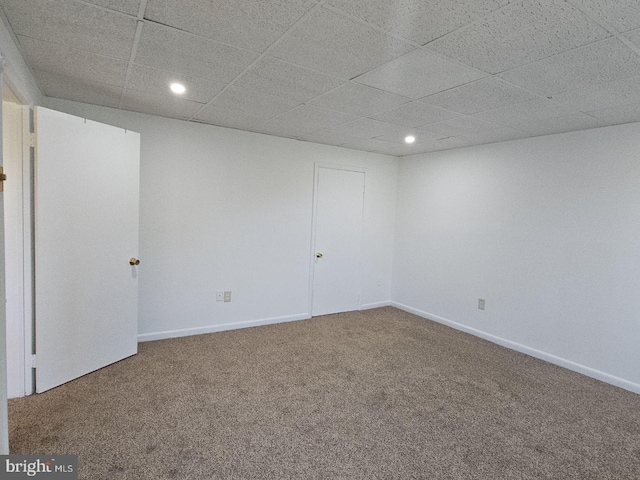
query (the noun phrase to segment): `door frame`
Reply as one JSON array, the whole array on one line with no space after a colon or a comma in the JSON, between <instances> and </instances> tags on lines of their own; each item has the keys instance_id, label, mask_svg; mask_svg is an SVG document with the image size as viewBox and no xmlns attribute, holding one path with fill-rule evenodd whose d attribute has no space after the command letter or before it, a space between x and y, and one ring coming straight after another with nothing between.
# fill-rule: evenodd
<instances>
[{"instance_id":1,"label":"door frame","mask_svg":"<svg viewBox=\"0 0 640 480\"><path fill-rule=\"evenodd\" d=\"M23 236L25 244L24 259L23 264L26 272L32 272L32 242L29 229L29 235L24 234L26 224L31 228L31 213L33 205L32 189L29 175L31 164L30 140L23 150L23 181L23 218L29 221L23 221ZM6 361L6 336L4 341L0 341L0 369L4 370L0 374L0 454L9 454L8 423L8 415ZM5 57L0 54L0 99L4 89L9 88L14 94L22 105L26 108L28 115L23 115L23 119L29 122L25 129L23 121L23 134L30 131L31 119L29 114L32 104L18 82L14 82L12 76L15 69L7 69ZM29 330L29 334L25 336L25 346L28 353L32 345L33 296L32 277L27 275L18 281L24 281L24 291L25 299L23 303L25 310L25 317L22 322ZM25 367L30 364L25 356L23 360L25 369L25 389L27 394L33 393L33 382L28 380L33 373L32 369ZM5 331L6 325L6 316L0 314L0 330ZM0 104L0 135L2 132L2 108ZM0 247L4 256L4 239L1 240ZM0 221L4 227L4 215L0 215ZM4 159L4 153L0 147L0 158ZM29 310L31 321L26 320ZM0 146L3 144L0 137ZM25 175L25 164L27 169ZM3 278L0 284L6 279Z\"/></svg>"},{"instance_id":2,"label":"door frame","mask_svg":"<svg viewBox=\"0 0 640 480\"><path fill-rule=\"evenodd\" d=\"M33 111L20 97L19 93L14 90L9 84L5 83L2 87L11 91L21 107L22 111L22 157L19 161L18 170L18 177L13 180L21 183L21 217L18 222L21 226L21 232L18 233L22 239L22 244L19 251L7 251L7 246L5 242L5 252L21 257L15 276L11 278L6 277L6 281L20 286L23 302L19 307L17 317L7 314L6 324L20 325L22 350L21 358L7 358L7 362L18 366L23 373L23 383L20 396L30 395L34 393L34 377L31 362L34 341L33 336L33 321L34 317L33 300L33 250L34 246L33 237L33 147L31 143L32 117Z\"/></svg>"},{"instance_id":3,"label":"door frame","mask_svg":"<svg viewBox=\"0 0 640 480\"><path fill-rule=\"evenodd\" d=\"M368 173L368 168L360 166L343 165L319 162L315 162L314 167L314 181L312 211L312 216L310 256L309 265L310 265L308 306L309 318L313 317L313 306L314 284L315 271L316 235L317 212L318 200L319 174L320 167L321 168L355 172L364 174L363 210L362 225L362 230L360 244L363 260L364 258L364 241L365 237L364 214L366 210L366 188ZM358 310L362 310L362 300L363 274L364 270L363 266L364 260L360 265L358 293Z\"/></svg>"},{"instance_id":4,"label":"door frame","mask_svg":"<svg viewBox=\"0 0 640 480\"><path fill-rule=\"evenodd\" d=\"M6 341L6 309L4 305L0 305L0 454L9 454L8 417L7 382ZM0 230L0 289L0 300L6 297L5 289L4 246L4 217L3 208L0 208L2 227ZM4 75L5 63L4 58L0 58L0 99L4 88ZM0 137L0 164L4 163L4 153L2 148L3 138ZM2 104L0 104L0 128L3 124L3 113ZM3 207L3 201L0 207Z\"/></svg>"}]
</instances>

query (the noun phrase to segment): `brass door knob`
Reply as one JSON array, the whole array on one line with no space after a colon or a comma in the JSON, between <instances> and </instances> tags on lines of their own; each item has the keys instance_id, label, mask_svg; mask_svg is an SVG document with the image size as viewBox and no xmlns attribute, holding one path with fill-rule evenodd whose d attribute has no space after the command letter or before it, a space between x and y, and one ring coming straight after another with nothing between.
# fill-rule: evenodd
<instances>
[{"instance_id":1,"label":"brass door knob","mask_svg":"<svg viewBox=\"0 0 640 480\"><path fill-rule=\"evenodd\" d=\"M130 265L135 266L133 265L138 265L140 264L140 260L133 257L129 260Z\"/></svg>"},{"instance_id":2,"label":"brass door knob","mask_svg":"<svg viewBox=\"0 0 640 480\"><path fill-rule=\"evenodd\" d=\"M319 252L317 253L316 254L316 258L322 258L323 256L323 254Z\"/></svg>"}]
</instances>

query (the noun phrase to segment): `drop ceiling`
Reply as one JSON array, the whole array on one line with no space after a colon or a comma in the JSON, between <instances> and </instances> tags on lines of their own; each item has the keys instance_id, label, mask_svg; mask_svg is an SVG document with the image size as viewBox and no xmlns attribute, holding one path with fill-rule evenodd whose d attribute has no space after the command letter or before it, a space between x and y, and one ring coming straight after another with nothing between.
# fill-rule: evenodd
<instances>
[{"instance_id":1,"label":"drop ceiling","mask_svg":"<svg viewBox=\"0 0 640 480\"><path fill-rule=\"evenodd\" d=\"M44 95L48 96L319 143L399 156L640 121L640 3L636 0L145 0L0 0L1 13ZM176 81L185 84L187 91L180 98L170 92L169 84ZM403 138L411 133L417 140L413 145L404 144Z\"/></svg>"}]
</instances>

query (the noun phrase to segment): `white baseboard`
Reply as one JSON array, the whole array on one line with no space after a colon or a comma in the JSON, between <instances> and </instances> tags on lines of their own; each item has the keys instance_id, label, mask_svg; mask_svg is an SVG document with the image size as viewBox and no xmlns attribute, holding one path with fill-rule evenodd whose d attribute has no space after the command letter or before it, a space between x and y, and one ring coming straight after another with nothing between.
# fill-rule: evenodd
<instances>
[{"instance_id":1,"label":"white baseboard","mask_svg":"<svg viewBox=\"0 0 640 480\"><path fill-rule=\"evenodd\" d=\"M308 313L279 317L239 322L200 327L143 334L138 334L138 342L144 342L172 338L211 333L239 329L281 323L303 320L311 318Z\"/></svg>"},{"instance_id":2,"label":"white baseboard","mask_svg":"<svg viewBox=\"0 0 640 480\"><path fill-rule=\"evenodd\" d=\"M391 305L406 312L446 325L450 327L484 339L507 348L517 351L593 378L630 391L636 393L640 394L640 384L635 383L577 363L565 359L491 334L482 331L414 308L406 305L391 301Z\"/></svg>"},{"instance_id":3,"label":"white baseboard","mask_svg":"<svg viewBox=\"0 0 640 480\"><path fill-rule=\"evenodd\" d=\"M390 306L392 305L391 301L387 300L388 301L377 302L365 304L361 305L360 310L365 310L383 307Z\"/></svg>"}]
</instances>

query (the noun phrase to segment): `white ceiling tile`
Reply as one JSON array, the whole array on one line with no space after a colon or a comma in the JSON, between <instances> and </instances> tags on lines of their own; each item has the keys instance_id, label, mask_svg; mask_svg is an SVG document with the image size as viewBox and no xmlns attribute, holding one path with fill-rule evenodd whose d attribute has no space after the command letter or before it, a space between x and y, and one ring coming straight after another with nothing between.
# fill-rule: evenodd
<instances>
[{"instance_id":1,"label":"white ceiling tile","mask_svg":"<svg viewBox=\"0 0 640 480\"><path fill-rule=\"evenodd\" d=\"M417 49L409 53L355 79L357 82L411 98L416 99L483 78L486 74L435 54L425 49Z\"/></svg>"},{"instance_id":2,"label":"white ceiling tile","mask_svg":"<svg viewBox=\"0 0 640 480\"><path fill-rule=\"evenodd\" d=\"M577 114L563 117L559 117L545 120L518 125L518 129L537 135L545 135L562 133L606 126L608 123L583 113Z\"/></svg>"},{"instance_id":3,"label":"white ceiling tile","mask_svg":"<svg viewBox=\"0 0 640 480\"><path fill-rule=\"evenodd\" d=\"M499 129L468 135L462 135L458 137L451 137L457 139L461 142L467 145L476 145L501 142L513 140L530 137L533 135L532 134L512 128L504 127Z\"/></svg>"},{"instance_id":4,"label":"white ceiling tile","mask_svg":"<svg viewBox=\"0 0 640 480\"><path fill-rule=\"evenodd\" d=\"M435 152L459 148L471 145L471 141L464 139L461 137L448 137L442 139L434 140L426 142L422 145L417 153ZM416 153L411 153L412 155Z\"/></svg>"},{"instance_id":5,"label":"white ceiling tile","mask_svg":"<svg viewBox=\"0 0 640 480\"><path fill-rule=\"evenodd\" d=\"M361 138L344 132L325 129L297 136L298 139L312 142L339 146L351 142L356 142L363 139Z\"/></svg>"},{"instance_id":6,"label":"white ceiling tile","mask_svg":"<svg viewBox=\"0 0 640 480\"><path fill-rule=\"evenodd\" d=\"M589 114L592 115L612 125L635 122L640 122L640 103L635 103L631 104L627 104L607 109L595 110Z\"/></svg>"},{"instance_id":7,"label":"white ceiling tile","mask_svg":"<svg viewBox=\"0 0 640 480\"><path fill-rule=\"evenodd\" d=\"M439 0L329 0L328 4L392 33L420 44L424 44L490 13L495 10L508 4L510 0L458 0L454 2Z\"/></svg>"},{"instance_id":8,"label":"white ceiling tile","mask_svg":"<svg viewBox=\"0 0 640 480\"><path fill-rule=\"evenodd\" d=\"M320 0L183 0L148 0L137 56L124 91L123 108L151 114L197 121L298 139L402 156L423 151L434 151L636 121L640 121L640 57L628 43L640 43L640 9L636 0L331 0L300 21ZM133 43L140 0L0 0L2 7L27 62L45 95L113 107L118 107ZM167 90L171 81L186 83L188 93L178 98ZM262 52L293 26L269 56L259 58L257 52ZM624 33L625 37L615 38L597 24L597 20ZM403 142L409 133L418 139L411 147ZM427 42L427 47L414 49L413 45ZM480 69L501 75L492 78ZM345 81L361 73L352 83ZM412 44L397 39L408 38Z\"/></svg>"},{"instance_id":9,"label":"white ceiling tile","mask_svg":"<svg viewBox=\"0 0 640 480\"><path fill-rule=\"evenodd\" d=\"M388 146L380 149L375 152L379 153L400 157L422 153L424 153L428 151L425 145L415 143L411 145L403 144L391 144Z\"/></svg>"},{"instance_id":10,"label":"white ceiling tile","mask_svg":"<svg viewBox=\"0 0 640 480\"><path fill-rule=\"evenodd\" d=\"M57 44L42 41L27 37L17 36L25 59L31 68L45 72L57 73L61 75L77 77L86 81L123 87L128 62L116 58L99 55Z\"/></svg>"},{"instance_id":11,"label":"white ceiling tile","mask_svg":"<svg viewBox=\"0 0 640 480\"><path fill-rule=\"evenodd\" d=\"M571 115L579 112L565 105L558 104L546 99L537 99L529 101L479 113L473 116L474 118L507 126L515 126L531 122L542 121L553 118Z\"/></svg>"},{"instance_id":12,"label":"white ceiling tile","mask_svg":"<svg viewBox=\"0 0 640 480\"><path fill-rule=\"evenodd\" d=\"M358 119L355 116L348 114L307 105L302 105L269 121L265 125L288 127L304 132L309 132L337 126Z\"/></svg>"},{"instance_id":13,"label":"white ceiling tile","mask_svg":"<svg viewBox=\"0 0 640 480\"><path fill-rule=\"evenodd\" d=\"M134 64L127 85L128 89L138 90L154 94L169 96L174 96L170 91L169 87L171 83L178 82L184 84L186 88L186 92L178 98L189 100L201 103L206 103L211 100L214 96L224 88L225 84L220 83L210 80L166 71L151 67Z\"/></svg>"},{"instance_id":14,"label":"white ceiling tile","mask_svg":"<svg viewBox=\"0 0 640 480\"><path fill-rule=\"evenodd\" d=\"M459 137L450 137L440 140L437 142L439 146L438 150L448 150L454 148L460 148L470 146L475 144L474 140L470 139L461 136ZM479 140L479 144L486 143Z\"/></svg>"},{"instance_id":15,"label":"white ceiling tile","mask_svg":"<svg viewBox=\"0 0 640 480\"><path fill-rule=\"evenodd\" d=\"M204 106L199 103L167 96L150 94L134 90L125 90L123 100L123 108L143 113L160 116L183 119L188 119Z\"/></svg>"},{"instance_id":16,"label":"white ceiling tile","mask_svg":"<svg viewBox=\"0 0 640 480\"><path fill-rule=\"evenodd\" d=\"M636 47L640 47L640 29L635 31L627 33L624 37L625 37L633 43Z\"/></svg>"},{"instance_id":17,"label":"white ceiling tile","mask_svg":"<svg viewBox=\"0 0 640 480\"><path fill-rule=\"evenodd\" d=\"M484 71L494 74L587 44L611 36L606 30L566 1L550 0L525 0L516 2L482 19L428 44L429 48L438 52Z\"/></svg>"},{"instance_id":18,"label":"white ceiling tile","mask_svg":"<svg viewBox=\"0 0 640 480\"><path fill-rule=\"evenodd\" d=\"M213 38L222 42L258 52L262 52L274 42L314 5L307 0L271 0L267 1L245 0L148 0L145 18L197 34Z\"/></svg>"},{"instance_id":19,"label":"white ceiling tile","mask_svg":"<svg viewBox=\"0 0 640 480\"><path fill-rule=\"evenodd\" d=\"M402 157L421 154L434 152L433 148L432 143L430 143L422 146L422 148L415 150L417 151L412 151L408 153L403 153L396 156ZM444 148L440 150L444 150L445 148ZM446 148L446 149L450 149L451 148Z\"/></svg>"},{"instance_id":20,"label":"white ceiling tile","mask_svg":"<svg viewBox=\"0 0 640 480\"><path fill-rule=\"evenodd\" d=\"M264 120L274 117L294 108L301 103L297 101L283 98L265 93L233 86L229 86L226 90L213 101L212 105L242 112L261 118Z\"/></svg>"},{"instance_id":21,"label":"white ceiling tile","mask_svg":"<svg viewBox=\"0 0 640 480\"><path fill-rule=\"evenodd\" d=\"M355 115L362 116L366 116L387 110L411 101L409 98L404 97L366 86L353 83L346 83L340 87L309 102L310 104L322 107L341 111Z\"/></svg>"},{"instance_id":22,"label":"white ceiling tile","mask_svg":"<svg viewBox=\"0 0 640 480\"><path fill-rule=\"evenodd\" d=\"M194 117L195 120L206 123L222 126L241 129L249 129L263 122L265 118L264 116L253 115L249 113L239 111L215 105L208 105Z\"/></svg>"},{"instance_id":23,"label":"white ceiling tile","mask_svg":"<svg viewBox=\"0 0 640 480\"><path fill-rule=\"evenodd\" d=\"M298 25L279 43L270 51L270 55L304 67L313 69L346 79L350 79L414 49L412 46L360 23L329 10L322 8L312 13Z\"/></svg>"},{"instance_id":24,"label":"white ceiling tile","mask_svg":"<svg viewBox=\"0 0 640 480\"><path fill-rule=\"evenodd\" d=\"M235 82L236 86L252 89L303 102L329 91L345 82L342 80L287 63L271 57L263 57Z\"/></svg>"},{"instance_id":25,"label":"white ceiling tile","mask_svg":"<svg viewBox=\"0 0 640 480\"><path fill-rule=\"evenodd\" d=\"M34 69L34 75L39 86L46 96L111 107L118 107L122 91L122 87L113 86L85 80L75 77L48 72L42 72Z\"/></svg>"},{"instance_id":26,"label":"white ceiling tile","mask_svg":"<svg viewBox=\"0 0 640 480\"><path fill-rule=\"evenodd\" d=\"M412 155L429 151L432 142L426 142L410 144L403 143L389 142L384 141L377 138L366 140L362 140L342 145L341 146L345 148L350 148L358 150L362 150L400 157L408 155Z\"/></svg>"},{"instance_id":27,"label":"white ceiling tile","mask_svg":"<svg viewBox=\"0 0 640 480\"><path fill-rule=\"evenodd\" d=\"M511 85L495 77L489 77L421 99L425 103L467 115L537 98L536 96L520 88Z\"/></svg>"},{"instance_id":28,"label":"white ceiling tile","mask_svg":"<svg viewBox=\"0 0 640 480\"><path fill-rule=\"evenodd\" d=\"M309 131L305 131L303 127L292 127L289 125L283 125L271 122L265 122L249 129L254 132L281 137L298 139L304 137L310 133Z\"/></svg>"},{"instance_id":29,"label":"white ceiling tile","mask_svg":"<svg viewBox=\"0 0 640 480\"><path fill-rule=\"evenodd\" d=\"M459 114L453 112L428 105L419 101L415 101L374 116L371 118L390 123L412 127L416 127L441 122L459 116Z\"/></svg>"},{"instance_id":30,"label":"white ceiling tile","mask_svg":"<svg viewBox=\"0 0 640 480\"><path fill-rule=\"evenodd\" d=\"M140 5L140 0L84 0L90 3L107 8L132 15L137 15Z\"/></svg>"},{"instance_id":31,"label":"white ceiling tile","mask_svg":"<svg viewBox=\"0 0 640 480\"><path fill-rule=\"evenodd\" d=\"M610 108L640 102L640 77L631 77L612 82L596 85L590 85L580 89L559 93L552 96L554 102L569 106L577 110L585 112Z\"/></svg>"},{"instance_id":32,"label":"white ceiling tile","mask_svg":"<svg viewBox=\"0 0 640 480\"><path fill-rule=\"evenodd\" d=\"M205 78L224 83L228 83L234 79L253 61L257 58L257 54L227 46L206 38L172 28L150 22L145 22L135 60L136 63L193 76Z\"/></svg>"},{"instance_id":33,"label":"white ceiling tile","mask_svg":"<svg viewBox=\"0 0 640 480\"><path fill-rule=\"evenodd\" d=\"M494 123L487 122L471 117L458 117L453 119L427 126L426 130L440 135L444 137L466 135L478 133L497 129L502 127Z\"/></svg>"},{"instance_id":34,"label":"white ceiling tile","mask_svg":"<svg viewBox=\"0 0 640 480\"><path fill-rule=\"evenodd\" d=\"M620 32L625 32L635 28L640 27L640 5L637 0L570 0L572 3L598 19L602 19L608 24L612 26Z\"/></svg>"},{"instance_id":35,"label":"white ceiling tile","mask_svg":"<svg viewBox=\"0 0 640 480\"><path fill-rule=\"evenodd\" d=\"M339 131L352 135L364 138L372 138L387 134L401 134L408 129L406 127L367 118L362 118L339 126Z\"/></svg>"},{"instance_id":36,"label":"white ceiling tile","mask_svg":"<svg viewBox=\"0 0 640 480\"><path fill-rule=\"evenodd\" d=\"M362 139L357 141L343 144L342 147L373 152L390 154L391 155L400 156L402 153L386 153L389 152L395 152L401 150L405 150L403 146L396 143L388 142L374 138L370 139Z\"/></svg>"},{"instance_id":37,"label":"white ceiling tile","mask_svg":"<svg viewBox=\"0 0 640 480\"><path fill-rule=\"evenodd\" d=\"M499 76L512 83L545 96L553 95L560 92L582 88L590 85L604 83L628 77L640 75L640 56L634 52L616 38L612 38L568 52L503 73Z\"/></svg>"},{"instance_id":38,"label":"white ceiling tile","mask_svg":"<svg viewBox=\"0 0 640 480\"><path fill-rule=\"evenodd\" d=\"M392 128L387 128L387 132L383 135L376 136L377 139L390 142L406 145L405 138L410 135L415 137L415 141L413 145L420 145L426 142L443 138L447 136L429 131L425 129L400 126L390 124L398 130L394 131Z\"/></svg>"},{"instance_id":39,"label":"white ceiling tile","mask_svg":"<svg viewBox=\"0 0 640 480\"><path fill-rule=\"evenodd\" d=\"M15 34L35 38L99 54L129 60L136 30L136 19L71 0L3 0L1 5Z\"/></svg>"}]
</instances>

